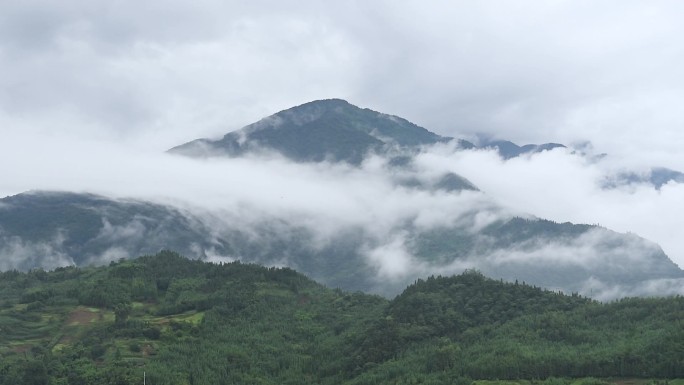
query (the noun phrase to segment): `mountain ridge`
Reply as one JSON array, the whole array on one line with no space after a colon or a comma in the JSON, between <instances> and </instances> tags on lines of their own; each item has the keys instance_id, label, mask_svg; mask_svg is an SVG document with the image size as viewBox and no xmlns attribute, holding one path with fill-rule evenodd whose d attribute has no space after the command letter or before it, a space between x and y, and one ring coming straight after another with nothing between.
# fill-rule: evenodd
<instances>
[{"instance_id":1,"label":"mountain ridge","mask_svg":"<svg viewBox=\"0 0 684 385\"><path fill-rule=\"evenodd\" d=\"M171 148L168 152L192 156L238 156L252 152L275 151L288 158L300 162L341 161L356 165L360 164L368 153L397 148L404 148L446 142L452 139L440 136L399 117L357 107L341 99L327 99L310 102L275 113L243 128L226 134L219 140L199 139ZM470 142L462 141L463 146L473 146Z\"/></svg>"},{"instance_id":2,"label":"mountain ridge","mask_svg":"<svg viewBox=\"0 0 684 385\"><path fill-rule=\"evenodd\" d=\"M266 265L290 266L325 284L349 290L359 290L391 296L412 280L445 271L458 272L465 268L476 268L491 276L512 281L519 279L545 287L598 295L616 286L625 292L639 294L639 288L654 280L684 279L684 273L656 245L639 238L588 225L561 224L537 219L511 218L490 223L477 232L457 226L443 225L424 230L409 223L399 225L393 232L404 233L403 246L398 249L395 241L374 238L366 229L358 227L343 228L323 243L317 239L316 229L275 217L267 217L249 226L229 218L208 217L172 207L138 200L116 200L89 194L35 193L0 199L4 206L0 210L0 267L4 270L13 269L52 268L69 265L107 264L112 261L174 248L193 258L218 262L238 260ZM393 279L382 279L382 267L375 258L385 252L409 254L415 269ZM652 290L641 295L655 294Z\"/></svg>"},{"instance_id":3,"label":"mountain ridge","mask_svg":"<svg viewBox=\"0 0 684 385\"><path fill-rule=\"evenodd\" d=\"M546 151L550 151L557 148L567 148L565 145L557 143L531 144L527 144L520 146L510 141L504 140L484 140L479 143L479 148L488 149L496 149L500 156L505 160L511 159L523 155L543 152Z\"/></svg>"},{"instance_id":4,"label":"mountain ridge","mask_svg":"<svg viewBox=\"0 0 684 385\"><path fill-rule=\"evenodd\" d=\"M560 143L525 144L519 145L511 141L480 136L474 143L463 139L439 135L400 117L356 106L343 99L333 98L312 101L277 112L244 127L224 134L220 139L201 138L170 148L167 153L195 157L237 157L251 154L261 155L274 153L296 162L342 162L358 166L371 154L400 158L413 155L425 146L456 141L456 148L462 150L495 150L504 161L520 157L569 147ZM661 167L652 167L647 174L630 171L622 172L608 178L603 183L603 187L608 189L635 183L648 183L658 190L669 182L684 183L684 173ZM606 153L595 157L599 161ZM583 152L574 152L584 156Z\"/></svg>"},{"instance_id":5,"label":"mountain ridge","mask_svg":"<svg viewBox=\"0 0 684 385\"><path fill-rule=\"evenodd\" d=\"M673 263L659 246L642 238L594 226L549 221L531 217L521 218L500 207L468 180L451 172L434 172L416 166L414 154L424 146L454 139L440 136L401 118L352 105L342 99L309 102L277 113L213 142L198 142L190 147L218 146L223 155L239 156L271 147L283 156L306 163L332 161L359 165L370 152L381 156L374 169L344 167L340 177L371 178L384 192L369 201L356 196L347 196L363 207L361 217L337 223L335 210L318 215L322 205L301 213L262 212L258 206L264 201L244 205L244 210L194 208L189 200L186 208L138 200L112 199L88 194L36 192L0 199L0 269L97 264L171 248L194 258L220 262L238 260L272 266L290 266L325 284L349 290L358 290L391 296L409 282L432 274L455 273L472 267L496 278L525 281L568 292L592 293L603 300L626 295L650 295L658 292L683 293L676 280L684 279L684 272ZM518 152L545 151L557 144L518 146L510 142L490 142ZM401 212L382 223L388 209ZM385 207L385 194L396 202ZM379 228L369 217L381 222ZM362 197L369 190L360 190Z\"/></svg>"},{"instance_id":6,"label":"mountain ridge","mask_svg":"<svg viewBox=\"0 0 684 385\"><path fill-rule=\"evenodd\" d=\"M267 268L238 262L218 264L193 261L169 250L131 260L119 260L98 268L66 268L0 273L0 385L31 384L138 384L143 377L151 383L176 385L237 383L266 384L334 384L411 383L472 385L477 380L513 380L522 385L610 385L592 378L577 382L576 377L681 378L684 374L684 331L681 327L684 297L630 299L604 304L574 294L566 295L519 283L503 283L471 270L455 276L432 276L412 282L393 299L328 288L289 268ZM511 381L496 382L491 385L505 385Z\"/></svg>"}]
</instances>

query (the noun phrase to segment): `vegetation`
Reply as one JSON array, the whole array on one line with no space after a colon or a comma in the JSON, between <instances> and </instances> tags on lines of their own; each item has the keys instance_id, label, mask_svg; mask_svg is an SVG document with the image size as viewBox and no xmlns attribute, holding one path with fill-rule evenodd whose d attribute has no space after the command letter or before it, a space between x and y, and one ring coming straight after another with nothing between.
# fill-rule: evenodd
<instances>
[{"instance_id":1,"label":"vegetation","mask_svg":"<svg viewBox=\"0 0 684 385\"><path fill-rule=\"evenodd\" d=\"M520 283L506 283L486 278L477 272L418 280L392 301L380 297L326 288L291 270L236 263L218 265L185 259L172 251L115 263L99 268L59 268L53 271L33 270L26 273L11 271L0 273L0 385L33 384L139 384L145 371L148 384L439 384L452 383L486 385L604 385L608 378L637 378L617 381L621 385L644 385L657 378L657 384L682 385L684 374L684 297L623 300L605 305L579 296L546 291Z\"/></svg>"},{"instance_id":2,"label":"vegetation","mask_svg":"<svg viewBox=\"0 0 684 385\"><path fill-rule=\"evenodd\" d=\"M329 286L351 291L373 292L390 297L396 296L420 274L409 274L401 280L379 280L376 266L369 266L366 254L370 247L380 246L373 232L362 226L344 226L321 243L313 226L268 216L255 216L249 228L229 219L142 201L113 199L95 195L58 192L31 192L0 199L0 270L15 269L24 271L41 267L47 269L71 262L78 266L108 263L113 257L151 254L167 247L191 258L208 258L207 254L225 256L240 256L241 260L265 265L282 264L294 266L309 277ZM684 277L684 272L669 259L659 247L633 235L615 233L599 227L532 219L514 218L497 220L476 231L467 223L480 221L478 211L473 211L451 224L427 229L413 220L399 221L392 231L405 235L404 245L417 260L435 271L462 261L475 266L488 276L510 280L518 279L544 287L561 288L568 292L586 289L588 280L599 281L607 286L640 287L646 280ZM559 265L554 257L556 246L596 255L591 264L568 262ZM466 181L453 174L446 174L432 187L444 190L467 188ZM502 263L494 257L518 252L532 255L544 246L544 258L512 258ZM637 250L644 264L621 265L622 260ZM401 183L424 183L417 179L408 178Z\"/></svg>"},{"instance_id":3,"label":"vegetation","mask_svg":"<svg viewBox=\"0 0 684 385\"><path fill-rule=\"evenodd\" d=\"M237 131L226 134L222 139L214 141L201 139L175 147L169 152L197 156L203 156L220 154L236 156L268 150L275 151L292 160L299 162L319 162L323 161L344 162L358 166L370 152L383 153L392 148L417 149L418 146L450 141L452 138L442 137L404 119L357 107L339 99L330 99L310 102L275 114ZM458 141L465 147L472 144L465 141Z\"/></svg>"},{"instance_id":4,"label":"vegetation","mask_svg":"<svg viewBox=\"0 0 684 385\"><path fill-rule=\"evenodd\" d=\"M162 244L179 251L190 253L193 249L189 245L198 244L204 246L208 244L208 229L184 213L170 206L135 200L118 200L90 194L64 192L32 191L0 199L2 210L0 220L0 270L15 268L23 271L38 268L53 268L65 263L54 256L68 256L72 262L79 266L102 263L103 255L113 254L135 256L159 252ZM23 251L15 256L17 249Z\"/></svg>"}]
</instances>

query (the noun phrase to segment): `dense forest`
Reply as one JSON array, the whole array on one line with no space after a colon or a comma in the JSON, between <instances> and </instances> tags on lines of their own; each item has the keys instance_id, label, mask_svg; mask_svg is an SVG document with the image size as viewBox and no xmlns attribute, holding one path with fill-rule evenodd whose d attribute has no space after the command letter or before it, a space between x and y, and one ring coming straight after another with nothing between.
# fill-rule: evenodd
<instances>
[{"instance_id":1,"label":"dense forest","mask_svg":"<svg viewBox=\"0 0 684 385\"><path fill-rule=\"evenodd\" d=\"M187 259L170 251L155 255L115 262L105 267L0 272L0 385L35 384L141 384L144 371L147 384L468 384L490 380L521 380L548 385L597 385L609 378L634 378L682 383L684 376L684 301L683 297L628 299L603 304L580 296L546 291L521 282L509 283L489 279L474 271L451 277L433 277L415 282L394 299L327 288L288 268L277 269L239 263L213 264Z\"/></svg>"}]
</instances>

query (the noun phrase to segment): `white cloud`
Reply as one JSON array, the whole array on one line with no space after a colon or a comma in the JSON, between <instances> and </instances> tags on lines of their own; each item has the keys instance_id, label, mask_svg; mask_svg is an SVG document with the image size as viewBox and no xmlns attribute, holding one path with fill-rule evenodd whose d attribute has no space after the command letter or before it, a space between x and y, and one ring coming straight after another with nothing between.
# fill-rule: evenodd
<instances>
[{"instance_id":1,"label":"white cloud","mask_svg":"<svg viewBox=\"0 0 684 385\"><path fill-rule=\"evenodd\" d=\"M0 230L0 254L2 257L0 260L0 271L15 269L26 269L35 267L39 260L42 267L47 270L63 266L75 265L73 259L59 250L66 238L63 232L57 229L52 238L43 242L28 242L16 236L6 235Z\"/></svg>"},{"instance_id":2,"label":"white cloud","mask_svg":"<svg viewBox=\"0 0 684 385\"><path fill-rule=\"evenodd\" d=\"M683 95L684 72L679 65L684 54L677 38L684 32L678 17L684 6L675 1L582 3L562 1L542 5L529 1L504 4L490 2L464 3L423 2L419 4L387 2L330 4L259 1L248 4L206 0L192 6L176 1L142 6L126 0L103 8L81 0L63 1L58 7L48 1L4 1L0 6L0 65L5 75L0 83L0 109L11 124L3 124L3 134L11 133L18 124L42 134L58 129L61 134L118 140L160 150L194 138L222 134L277 111L309 100L334 96L350 98L352 102L408 118L441 133L471 135L479 132L524 142L590 140L609 153L634 156L675 168L684 164L675 143L680 142L682 119L678 111Z\"/></svg>"},{"instance_id":3,"label":"white cloud","mask_svg":"<svg viewBox=\"0 0 684 385\"><path fill-rule=\"evenodd\" d=\"M618 169L663 166L684 171L682 113L684 81L681 13L684 5L676 1L591 3L573 1L440 3L352 2L339 3L254 1L248 4L211 0L188 4L177 0L143 5L125 0L102 6L86 1L11 0L0 3L0 173L0 196L35 189L89 191L109 195L193 203L207 210L219 209L247 219L247 212L293 217L318 230L322 240L342 227L360 225L375 231L379 240L402 220L427 229L461 217L480 227L503 215L529 213L561 222L598 223L621 232L631 231L661 244L673 259L684 266L684 246L676 230L682 227L682 185L670 184L657 191L645 186L603 191L598 182ZM590 140L598 151L612 154L598 165L559 150L503 162L490 152L438 152L421 156L417 167L426 179L439 174L429 170L461 173L507 209L502 212L480 193L446 194L396 188L378 161L366 163L361 170L332 165L300 166L277 159L192 160L164 155L161 151L197 137L218 136L293 105L328 97L343 97L358 105L404 117L441 134L471 136L482 133L522 142L572 142ZM468 211L471 206L487 209L473 218Z\"/></svg>"},{"instance_id":4,"label":"white cloud","mask_svg":"<svg viewBox=\"0 0 684 385\"><path fill-rule=\"evenodd\" d=\"M271 224L269 230L286 240L297 240L300 227L311 231L310 248L320 251L345 232L360 228L364 234L358 251L378 273L378 290L388 294L387 284L396 289L418 276L458 273L467 267L496 272L504 266L532 264L537 267L562 265L585 270L640 270L640 264L646 269L658 247L633 236L620 236L601 230L592 231L573 239L536 239L504 249L492 249L477 232L494 222L529 213L558 221L597 222L620 231L634 222L632 215L638 207L635 201L650 193L649 206L642 216L675 202L662 200L670 194L676 200L679 185L665 185L660 192L640 185L629 189L602 190L599 182L611 168L560 149L503 162L493 151L456 151L449 145L438 145L417 156L411 172L388 168L383 158L371 157L359 168L341 164L299 164L271 155L263 157L193 159L163 153L143 154L99 142L86 142L76 151L66 152L57 143L34 148L40 158L8 143L0 144L0 155L23 166L21 173L8 162L0 162L0 171L14 183L12 193L33 189L93 192L116 198L135 198L170 204L189 214L191 221L200 220L196 227L216 244L218 248L202 250L212 262L224 262L245 257L218 251L219 238L237 229L251 243L263 241L263 220ZM468 255L454 262L424 260L415 255L405 230L426 231L447 227L459 229L477 237L484 247L485 255ZM455 172L465 176L484 190L449 193L399 185L398 179L412 177L427 185L446 172ZM143 216L115 226L106 221L95 241L137 243L149 236ZM130 249L115 247L89 259L101 262L130 256ZM269 260L264 263L288 265L288 250L280 250L282 260ZM680 220L675 213L660 219L673 226ZM665 225L655 229L656 241L669 234L657 231L670 228ZM619 288L620 293L631 292L629 288ZM603 221L614 221L618 226L611 226Z\"/></svg>"},{"instance_id":5,"label":"white cloud","mask_svg":"<svg viewBox=\"0 0 684 385\"><path fill-rule=\"evenodd\" d=\"M98 234L94 239L95 242L117 243L124 242L129 242L132 240L141 240L145 234L146 228L139 218L136 218L129 223L122 225L113 225L105 218L103 221L103 226Z\"/></svg>"},{"instance_id":6,"label":"white cloud","mask_svg":"<svg viewBox=\"0 0 684 385\"><path fill-rule=\"evenodd\" d=\"M391 279L403 278L409 275L418 263L408 251L404 243L404 236L398 235L387 242L377 247L371 249L366 252L372 266L378 270L378 279Z\"/></svg>"},{"instance_id":7,"label":"white cloud","mask_svg":"<svg viewBox=\"0 0 684 385\"><path fill-rule=\"evenodd\" d=\"M583 285L581 292L601 301L609 301L624 297L657 297L675 295L684 295L684 279L656 279L644 281L631 286L619 285L610 285L593 278L589 278Z\"/></svg>"},{"instance_id":8,"label":"white cloud","mask_svg":"<svg viewBox=\"0 0 684 385\"><path fill-rule=\"evenodd\" d=\"M595 228L576 237L565 239L552 239L536 238L516 245L512 248L497 250L488 256L474 256L472 257L485 259L490 263L497 265L522 262L535 264L542 263L552 266L577 266L589 270L602 271L620 271L624 269L642 271L652 262L651 257L660 251L656 244L647 242L637 236L620 234L607 231L602 228Z\"/></svg>"},{"instance_id":9,"label":"white cloud","mask_svg":"<svg viewBox=\"0 0 684 385\"><path fill-rule=\"evenodd\" d=\"M624 170L624 165L619 162L619 158L610 156L603 161L595 162L563 148L504 161L493 151L466 151L453 153L447 146L420 156L417 161L427 167L453 171L467 178L499 203L510 209L559 222L598 224L616 231L635 233L661 245L670 258L684 267L684 247L677 230L681 227L684 210L679 202L684 196L684 184L671 183L664 186L658 191L650 184L640 184L611 189L602 189L604 178Z\"/></svg>"}]
</instances>

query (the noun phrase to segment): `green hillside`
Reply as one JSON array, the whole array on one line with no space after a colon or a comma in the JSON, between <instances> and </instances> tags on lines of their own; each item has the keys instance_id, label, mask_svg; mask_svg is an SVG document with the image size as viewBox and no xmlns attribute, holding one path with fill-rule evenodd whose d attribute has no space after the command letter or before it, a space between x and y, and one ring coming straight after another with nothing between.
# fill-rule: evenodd
<instances>
[{"instance_id":1,"label":"green hillside","mask_svg":"<svg viewBox=\"0 0 684 385\"><path fill-rule=\"evenodd\" d=\"M583 377L662 379L684 378L684 298L630 299L604 305L576 295L567 296L518 283L505 283L486 278L477 272L419 280L391 301L375 296L326 288L290 269L277 269L237 263L217 265L184 258L172 252L116 262L101 268L59 268L53 271L33 270L26 273L11 271L0 273L0 384L139 384L145 371L147 384L381 384L454 383L469 384L474 380L526 380L554 385L569 384ZM584 385L601 381L584 379Z\"/></svg>"}]
</instances>

